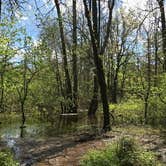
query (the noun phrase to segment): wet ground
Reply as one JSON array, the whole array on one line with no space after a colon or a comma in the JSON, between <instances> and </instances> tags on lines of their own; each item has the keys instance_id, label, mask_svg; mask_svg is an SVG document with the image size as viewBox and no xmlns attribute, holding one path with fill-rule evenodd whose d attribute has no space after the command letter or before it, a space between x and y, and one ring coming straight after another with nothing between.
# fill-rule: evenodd
<instances>
[{"instance_id":1,"label":"wet ground","mask_svg":"<svg viewBox=\"0 0 166 166\"><path fill-rule=\"evenodd\" d=\"M141 127L128 126L121 128L116 128L116 127L110 132L106 134L96 137L96 139L83 142L79 142L75 144L68 147L66 147L59 152L48 156L35 163L34 162L34 166L79 166L80 158L81 160L82 156L90 150L97 149L102 149L106 147L107 145L112 143L120 139L120 138L125 136L130 137L136 139L139 144L146 149L155 152L156 156L163 164L164 165L166 165L166 136L164 132L159 130L155 130L150 128Z\"/></svg>"},{"instance_id":2,"label":"wet ground","mask_svg":"<svg viewBox=\"0 0 166 166\"><path fill-rule=\"evenodd\" d=\"M27 114L26 128L20 128L21 122L20 116L16 116L11 118L5 117L0 119L2 123L0 126L0 150L7 147L11 149L15 154L15 158L19 161L21 165L31 165L36 162L53 154L56 154L68 147L71 147L77 144L79 139L81 139L81 135L83 132L83 139L90 139L85 136L84 138L85 133L98 133L102 125L102 119L99 115L97 118L88 119L86 113L81 113L77 115L68 115L70 116L65 115L52 117L51 119L42 117L37 117L33 118L33 117Z\"/></svg>"},{"instance_id":3,"label":"wet ground","mask_svg":"<svg viewBox=\"0 0 166 166\"><path fill-rule=\"evenodd\" d=\"M0 149L8 147L14 152L15 158L19 161L21 166L31 166L29 165L38 166L78 166L81 158L89 149L100 149L124 136L128 136L134 138L138 140L142 146L148 150L154 151L159 159L166 164L166 130L152 129L151 127L135 126L131 126L113 127L112 131L104 135L100 133L102 125L102 119L100 115L92 119L88 119L86 115L81 113L77 116L72 116L54 117L52 122L49 118L48 120L35 117L35 119L30 116L27 119L26 128L20 128L21 121L18 116L9 121L4 121L0 126ZM22 135L24 137L19 137Z\"/></svg>"}]
</instances>

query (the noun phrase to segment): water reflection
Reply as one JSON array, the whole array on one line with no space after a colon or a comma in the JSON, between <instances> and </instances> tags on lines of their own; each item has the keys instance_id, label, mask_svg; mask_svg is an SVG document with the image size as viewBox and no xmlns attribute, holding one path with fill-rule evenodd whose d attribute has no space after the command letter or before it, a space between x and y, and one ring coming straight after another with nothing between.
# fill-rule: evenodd
<instances>
[{"instance_id":1,"label":"water reflection","mask_svg":"<svg viewBox=\"0 0 166 166\"><path fill-rule=\"evenodd\" d=\"M30 138L37 139L46 139L49 137L56 137L63 134L70 134L76 132L78 132L87 127L89 129L93 130L97 130L101 127L102 119L100 115L93 117L89 117L88 119L87 112L76 115L60 115L55 117L51 117L51 120L41 120L40 118L34 117L28 117L26 123L26 127L20 127L21 123L19 117L15 117L9 122L4 122L1 120L2 121L2 125L0 127L0 139L4 141L11 146L15 143L10 140L13 139L15 140L21 138L26 138L26 139Z\"/></svg>"},{"instance_id":2,"label":"water reflection","mask_svg":"<svg viewBox=\"0 0 166 166\"><path fill-rule=\"evenodd\" d=\"M29 149L33 149L35 144L37 146L39 145L36 143L46 142L49 140L48 138L55 140L61 141L61 139L69 135L80 134L85 131L89 131L98 132L102 125L102 117L100 113L96 116L87 117L87 112L82 112L84 113L80 113L77 115L61 115L53 117L46 119L39 117L37 117L27 116L26 127L20 127L21 125L21 119L17 116L18 117L13 117L13 119L8 119L8 121L1 119L2 123L0 126L0 145L3 145L9 147L15 154L15 158L19 160L23 158L21 156L25 153L29 154Z\"/></svg>"},{"instance_id":3,"label":"water reflection","mask_svg":"<svg viewBox=\"0 0 166 166\"><path fill-rule=\"evenodd\" d=\"M76 125L75 125L78 121L78 116L76 115L71 116L73 115L66 116L68 115L60 115L57 126L58 126L58 128L59 132L64 130L65 128L65 131L73 129L73 127L76 127Z\"/></svg>"}]
</instances>

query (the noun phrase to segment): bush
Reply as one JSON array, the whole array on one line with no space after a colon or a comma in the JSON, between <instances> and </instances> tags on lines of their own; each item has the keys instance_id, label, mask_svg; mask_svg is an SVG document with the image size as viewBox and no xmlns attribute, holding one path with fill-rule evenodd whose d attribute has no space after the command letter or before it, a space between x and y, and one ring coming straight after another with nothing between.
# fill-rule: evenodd
<instances>
[{"instance_id":1,"label":"bush","mask_svg":"<svg viewBox=\"0 0 166 166\"><path fill-rule=\"evenodd\" d=\"M0 151L0 166L19 166L19 164L15 161L11 152L7 150L2 150L4 151Z\"/></svg>"},{"instance_id":2,"label":"bush","mask_svg":"<svg viewBox=\"0 0 166 166\"><path fill-rule=\"evenodd\" d=\"M156 159L154 154L152 152L148 152L140 148L132 139L126 138L122 138L121 140L114 144L109 146L103 150L97 150L91 151L84 156L80 163L81 166L159 166L159 164Z\"/></svg>"},{"instance_id":3,"label":"bush","mask_svg":"<svg viewBox=\"0 0 166 166\"><path fill-rule=\"evenodd\" d=\"M119 124L117 123L130 123L139 124L143 122L143 118L144 112L143 114L144 108L142 101L137 99L133 99L135 100L129 100L125 102L123 102L119 104L111 104L109 105L110 109L110 110L114 112L115 122L115 123Z\"/></svg>"},{"instance_id":4,"label":"bush","mask_svg":"<svg viewBox=\"0 0 166 166\"><path fill-rule=\"evenodd\" d=\"M148 119L149 124L154 125L154 126L161 125L165 126L166 124L166 120L165 122L166 117L166 113L165 112L166 108L166 104L162 103L159 98L157 98L154 96L152 96L149 102L149 106Z\"/></svg>"}]
</instances>

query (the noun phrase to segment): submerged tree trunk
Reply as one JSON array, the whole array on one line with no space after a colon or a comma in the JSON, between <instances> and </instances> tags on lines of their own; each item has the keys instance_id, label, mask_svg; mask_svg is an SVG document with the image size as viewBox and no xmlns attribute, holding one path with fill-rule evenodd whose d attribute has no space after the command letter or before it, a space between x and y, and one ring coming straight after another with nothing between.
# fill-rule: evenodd
<instances>
[{"instance_id":1,"label":"submerged tree trunk","mask_svg":"<svg viewBox=\"0 0 166 166\"><path fill-rule=\"evenodd\" d=\"M72 96L72 89L70 77L68 67L67 57L66 46L64 34L64 30L62 18L61 12L59 4L59 0L54 0L57 11L58 16L58 20L59 24L60 34L62 49L63 58L64 68L65 75L66 91L66 95L67 103L69 103L68 106L68 110L69 112L73 112Z\"/></svg>"}]
</instances>

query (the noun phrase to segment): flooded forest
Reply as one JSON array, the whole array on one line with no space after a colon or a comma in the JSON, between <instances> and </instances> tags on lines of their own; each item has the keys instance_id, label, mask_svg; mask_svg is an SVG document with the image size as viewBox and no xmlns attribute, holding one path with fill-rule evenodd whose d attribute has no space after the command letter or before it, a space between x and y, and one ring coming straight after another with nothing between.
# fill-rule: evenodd
<instances>
[{"instance_id":1,"label":"flooded forest","mask_svg":"<svg viewBox=\"0 0 166 166\"><path fill-rule=\"evenodd\" d=\"M166 0L160 0L45 0L0 0L0 166L166 166L166 161Z\"/></svg>"}]
</instances>

